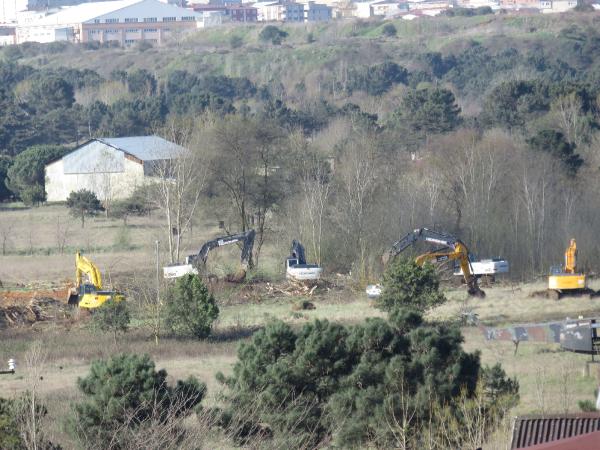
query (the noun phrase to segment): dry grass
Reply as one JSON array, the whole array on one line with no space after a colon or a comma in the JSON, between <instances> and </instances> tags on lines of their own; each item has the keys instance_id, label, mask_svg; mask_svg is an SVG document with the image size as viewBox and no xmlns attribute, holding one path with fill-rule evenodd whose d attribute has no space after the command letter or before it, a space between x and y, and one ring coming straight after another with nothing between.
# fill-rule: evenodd
<instances>
[{"instance_id":1,"label":"dry grass","mask_svg":"<svg viewBox=\"0 0 600 450\"><path fill-rule=\"evenodd\" d=\"M0 245L6 235L5 256L0 252L0 280L6 286L28 286L34 284L47 284L60 285L72 280L74 271L74 252L81 248L101 269L106 281L118 285L134 273L153 272L155 265L155 240L161 241L161 266L167 262L166 240L159 211L155 211L148 217L130 217L126 228L121 220L107 218L102 215L87 219L85 228L81 228L79 219L71 217L68 210L64 205L55 204L32 208L0 208ZM182 256L196 252L203 242L223 234L211 216L199 211L193 227L183 240ZM209 259L209 269L219 274L237 266L240 252L236 246L229 246L212 253ZM282 265L268 257L272 249L266 248L264 252L268 270L283 272Z\"/></svg>"},{"instance_id":2,"label":"dry grass","mask_svg":"<svg viewBox=\"0 0 600 450\"><path fill-rule=\"evenodd\" d=\"M237 345L274 317L299 326L317 317L345 323L359 322L368 317L382 317L382 313L374 308L364 294L347 289L333 290L311 298L316 310L293 311L292 307L300 299L295 297L265 298L259 289L250 300L240 301L244 287L230 287L216 293L221 305L221 314L212 339L204 342L163 338L157 348L148 330L136 327L115 345L111 337L92 333L80 324L67 329L59 325L0 331L0 366L10 357L21 361L33 340L42 340L48 353L39 390L49 408L51 420L47 421L50 437L68 448L74 447L62 430L62 418L70 412L70 404L79 397L75 380L87 373L92 360L107 357L118 352L149 353L159 367L168 370L171 381L193 375L207 383L209 390L208 404L214 403L220 388L214 376L217 371L228 373L234 365ZM128 229L131 251L114 247L122 222L98 218L88 221L84 231L66 212L64 207L55 205L27 210L0 211L2 225L11 222L18 224L11 235L7 256L0 256L0 279L11 285L29 285L37 283L60 286L73 278L73 257L71 253L59 254L56 241L57 220L68 220L71 228L68 246L97 249L90 254L107 275L122 279L133 273L140 274L154 269L153 245L160 232L158 217L133 218ZM521 387L521 401L514 414L554 411L577 411L577 400L593 399L598 369L592 367L590 376L583 376L588 357L561 351L556 344L521 343L517 355L511 342L486 341L477 328L464 328L465 348L469 351L479 350L484 364L501 363L509 375L517 378ZM600 299L569 298L558 301L530 297L531 292L545 289L542 282L528 285L498 285L486 289L487 297L483 300L467 298L465 289L451 289L447 291L448 302L430 313L432 319L456 319L462 311L473 310L486 325L501 325L562 319L566 317L593 316L600 314ZM27 388L26 378L18 368L17 375L0 376L0 392L4 395L16 395ZM283 277L278 257L287 243L277 242L275 248L266 248L263 262L274 277ZM207 222L196 228L188 240L188 250L194 250L203 241L218 234L215 224ZM211 263L222 270L235 266L239 253L233 246L211 255ZM600 289L600 282L593 281L592 288ZM34 248L34 255L27 256L28 248ZM46 254L38 249L50 249Z\"/></svg>"}]
</instances>

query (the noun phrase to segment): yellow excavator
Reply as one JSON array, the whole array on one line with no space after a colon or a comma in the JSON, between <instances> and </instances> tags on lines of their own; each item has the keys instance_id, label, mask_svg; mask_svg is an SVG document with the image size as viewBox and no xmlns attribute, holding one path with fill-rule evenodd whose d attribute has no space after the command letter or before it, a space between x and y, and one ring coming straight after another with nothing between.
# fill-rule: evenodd
<instances>
[{"instance_id":1,"label":"yellow excavator","mask_svg":"<svg viewBox=\"0 0 600 450\"><path fill-rule=\"evenodd\" d=\"M122 301L126 299L123 294L113 291L102 290L102 280L100 271L97 266L79 252L76 252L76 287L70 289L68 299L68 304L73 305L77 305L81 308L93 309L99 307L111 298L117 301ZM87 274L88 282L83 282L83 276Z\"/></svg>"},{"instance_id":2,"label":"yellow excavator","mask_svg":"<svg viewBox=\"0 0 600 450\"><path fill-rule=\"evenodd\" d=\"M565 263L564 267L551 268L551 273L548 278L548 288L550 293L557 299L563 294L576 293L584 293L588 292L586 275L582 273L577 273L577 247L575 239L571 239L569 245L565 253Z\"/></svg>"},{"instance_id":3,"label":"yellow excavator","mask_svg":"<svg viewBox=\"0 0 600 450\"><path fill-rule=\"evenodd\" d=\"M442 245L442 248L418 256L415 260L416 264L421 266L427 262L442 262L458 260L468 289L469 295L481 298L485 298L485 292L481 290L478 284L477 278L473 273L472 267L469 258L469 251L466 245L454 236L425 228L420 228L409 233L393 244L389 251L384 257L384 264L420 240L434 244Z\"/></svg>"}]
</instances>

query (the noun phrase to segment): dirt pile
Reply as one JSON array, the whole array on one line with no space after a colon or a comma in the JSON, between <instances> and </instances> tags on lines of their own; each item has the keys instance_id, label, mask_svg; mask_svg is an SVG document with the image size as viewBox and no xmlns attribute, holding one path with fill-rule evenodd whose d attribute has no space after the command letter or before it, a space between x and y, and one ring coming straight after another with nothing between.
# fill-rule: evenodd
<instances>
[{"instance_id":1,"label":"dirt pile","mask_svg":"<svg viewBox=\"0 0 600 450\"><path fill-rule=\"evenodd\" d=\"M13 327L32 325L39 322L62 320L71 316L71 309L66 303L68 289L58 289L11 291L0 291L0 328Z\"/></svg>"}]
</instances>

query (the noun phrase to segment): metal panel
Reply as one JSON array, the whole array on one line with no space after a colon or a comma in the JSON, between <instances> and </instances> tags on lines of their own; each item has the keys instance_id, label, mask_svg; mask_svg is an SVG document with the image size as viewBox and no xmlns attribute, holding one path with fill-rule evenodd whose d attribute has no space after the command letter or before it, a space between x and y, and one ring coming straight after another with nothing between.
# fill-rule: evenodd
<instances>
[{"instance_id":1,"label":"metal panel","mask_svg":"<svg viewBox=\"0 0 600 450\"><path fill-rule=\"evenodd\" d=\"M140 136L136 137L112 138L104 138L99 140L109 145L122 150L138 158L143 161L147 161L166 160L175 158L185 151L183 147L157 136Z\"/></svg>"},{"instance_id":2,"label":"metal panel","mask_svg":"<svg viewBox=\"0 0 600 450\"><path fill-rule=\"evenodd\" d=\"M580 414L572 414L548 416L522 416L516 418L513 430L511 449L521 449L536 445L569 438L594 432L600 431L600 413L582 413Z\"/></svg>"},{"instance_id":3,"label":"metal panel","mask_svg":"<svg viewBox=\"0 0 600 450\"><path fill-rule=\"evenodd\" d=\"M65 174L80 174L103 173L119 173L124 172L124 153L98 140L93 140L84 145L63 157L63 166Z\"/></svg>"}]
</instances>

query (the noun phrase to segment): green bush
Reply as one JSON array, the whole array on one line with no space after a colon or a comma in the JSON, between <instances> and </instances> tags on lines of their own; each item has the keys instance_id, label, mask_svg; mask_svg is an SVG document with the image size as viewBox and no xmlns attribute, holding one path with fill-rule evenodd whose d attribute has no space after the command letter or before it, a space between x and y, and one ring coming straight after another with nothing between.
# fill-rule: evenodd
<instances>
[{"instance_id":1,"label":"green bush","mask_svg":"<svg viewBox=\"0 0 600 450\"><path fill-rule=\"evenodd\" d=\"M0 397L0 448L4 449L25 450L26 448L25 444L22 439L20 433L20 429L15 417L14 408L15 401L13 400L5 399Z\"/></svg>"},{"instance_id":2,"label":"green bush","mask_svg":"<svg viewBox=\"0 0 600 450\"><path fill-rule=\"evenodd\" d=\"M383 277L383 290L381 296L377 300L377 308L390 312L399 307L415 309L419 311L425 311L441 304L447 300L439 290L439 278L434 268L430 263L420 267L415 262L401 259L396 259L390 263Z\"/></svg>"},{"instance_id":3,"label":"green bush","mask_svg":"<svg viewBox=\"0 0 600 450\"><path fill-rule=\"evenodd\" d=\"M82 189L80 190L71 192L67 199L67 206L73 216L80 217L82 229L84 228L86 215L95 215L97 212L102 210L102 205L94 192L86 189Z\"/></svg>"},{"instance_id":4,"label":"green bush","mask_svg":"<svg viewBox=\"0 0 600 450\"><path fill-rule=\"evenodd\" d=\"M487 432L494 428L507 409L493 405L513 406L518 398L518 383L507 378L501 367L481 368L478 353L465 353L462 348L463 339L457 326L424 324L421 315L413 310L396 309L391 320L369 319L360 325L348 327L322 320L316 320L296 332L288 325L279 321L272 322L254 335L251 341L240 346L237 360L230 378L218 373L217 379L228 387L223 425L243 443L265 428L272 430L273 436L291 448L315 448L325 443L336 448L391 448L396 446L398 433L406 432L410 448L421 448L425 443L427 425L435 425L438 409L444 409L445 419L464 427L466 419L458 407L459 403L478 397ZM404 418L410 424L408 429L401 429ZM467 442L459 441L456 448L463 447Z\"/></svg>"},{"instance_id":5,"label":"green bush","mask_svg":"<svg viewBox=\"0 0 600 450\"><path fill-rule=\"evenodd\" d=\"M277 27L272 25L267 25L269 26L264 27L259 34L259 39L264 42L270 42L274 45L280 45L283 40L288 36L288 33L282 30Z\"/></svg>"},{"instance_id":6,"label":"green bush","mask_svg":"<svg viewBox=\"0 0 600 450\"><path fill-rule=\"evenodd\" d=\"M244 41L242 37L237 35L232 35L229 39L229 44L232 49L236 49L241 47L244 43Z\"/></svg>"},{"instance_id":7,"label":"green bush","mask_svg":"<svg viewBox=\"0 0 600 450\"><path fill-rule=\"evenodd\" d=\"M130 316L127 304L125 301L117 301L110 299L94 310L92 320L94 327L104 332L111 332L113 335L115 344L116 346L118 333L124 333L128 330L130 321Z\"/></svg>"},{"instance_id":8,"label":"green bush","mask_svg":"<svg viewBox=\"0 0 600 450\"><path fill-rule=\"evenodd\" d=\"M108 448L109 443L115 448L130 448L127 441L131 435L130 431L146 427L158 427L179 416L185 415L201 402L205 394L206 386L192 377L184 381L178 381L174 388L167 385L167 372L163 370L156 371L154 363L148 355L129 355L121 354L106 360L99 360L92 363L89 374L84 378L79 378L77 384L85 399L74 405L74 414L67 423L68 432L88 448Z\"/></svg>"},{"instance_id":9,"label":"green bush","mask_svg":"<svg viewBox=\"0 0 600 450\"><path fill-rule=\"evenodd\" d=\"M12 160L12 164L8 167L7 172L6 186L14 193L20 197L27 205L37 204L44 201L46 197L44 186L45 178L45 165L55 159L62 157L66 152L65 147L44 145L30 147L19 154Z\"/></svg>"},{"instance_id":10,"label":"green bush","mask_svg":"<svg viewBox=\"0 0 600 450\"><path fill-rule=\"evenodd\" d=\"M388 37L393 37L397 35L397 30L395 26L391 23L387 23L389 24L384 25L382 29L382 35Z\"/></svg>"},{"instance_id":11,"label":"green bush","mask_svg":"<svg viewBox=\"0 0 600 450\"><path fill-rule=\"evenodd\" d=\"M213 322L218 318L219 313L219 309L213 296L208 290L206 286L198 276L192 274L188 274L178 279L173 287L169 290L167 295L166 316L166 325L176 336L188 336L200 339L208 337L211 331Z\"/></svg>"}]
</instances>

